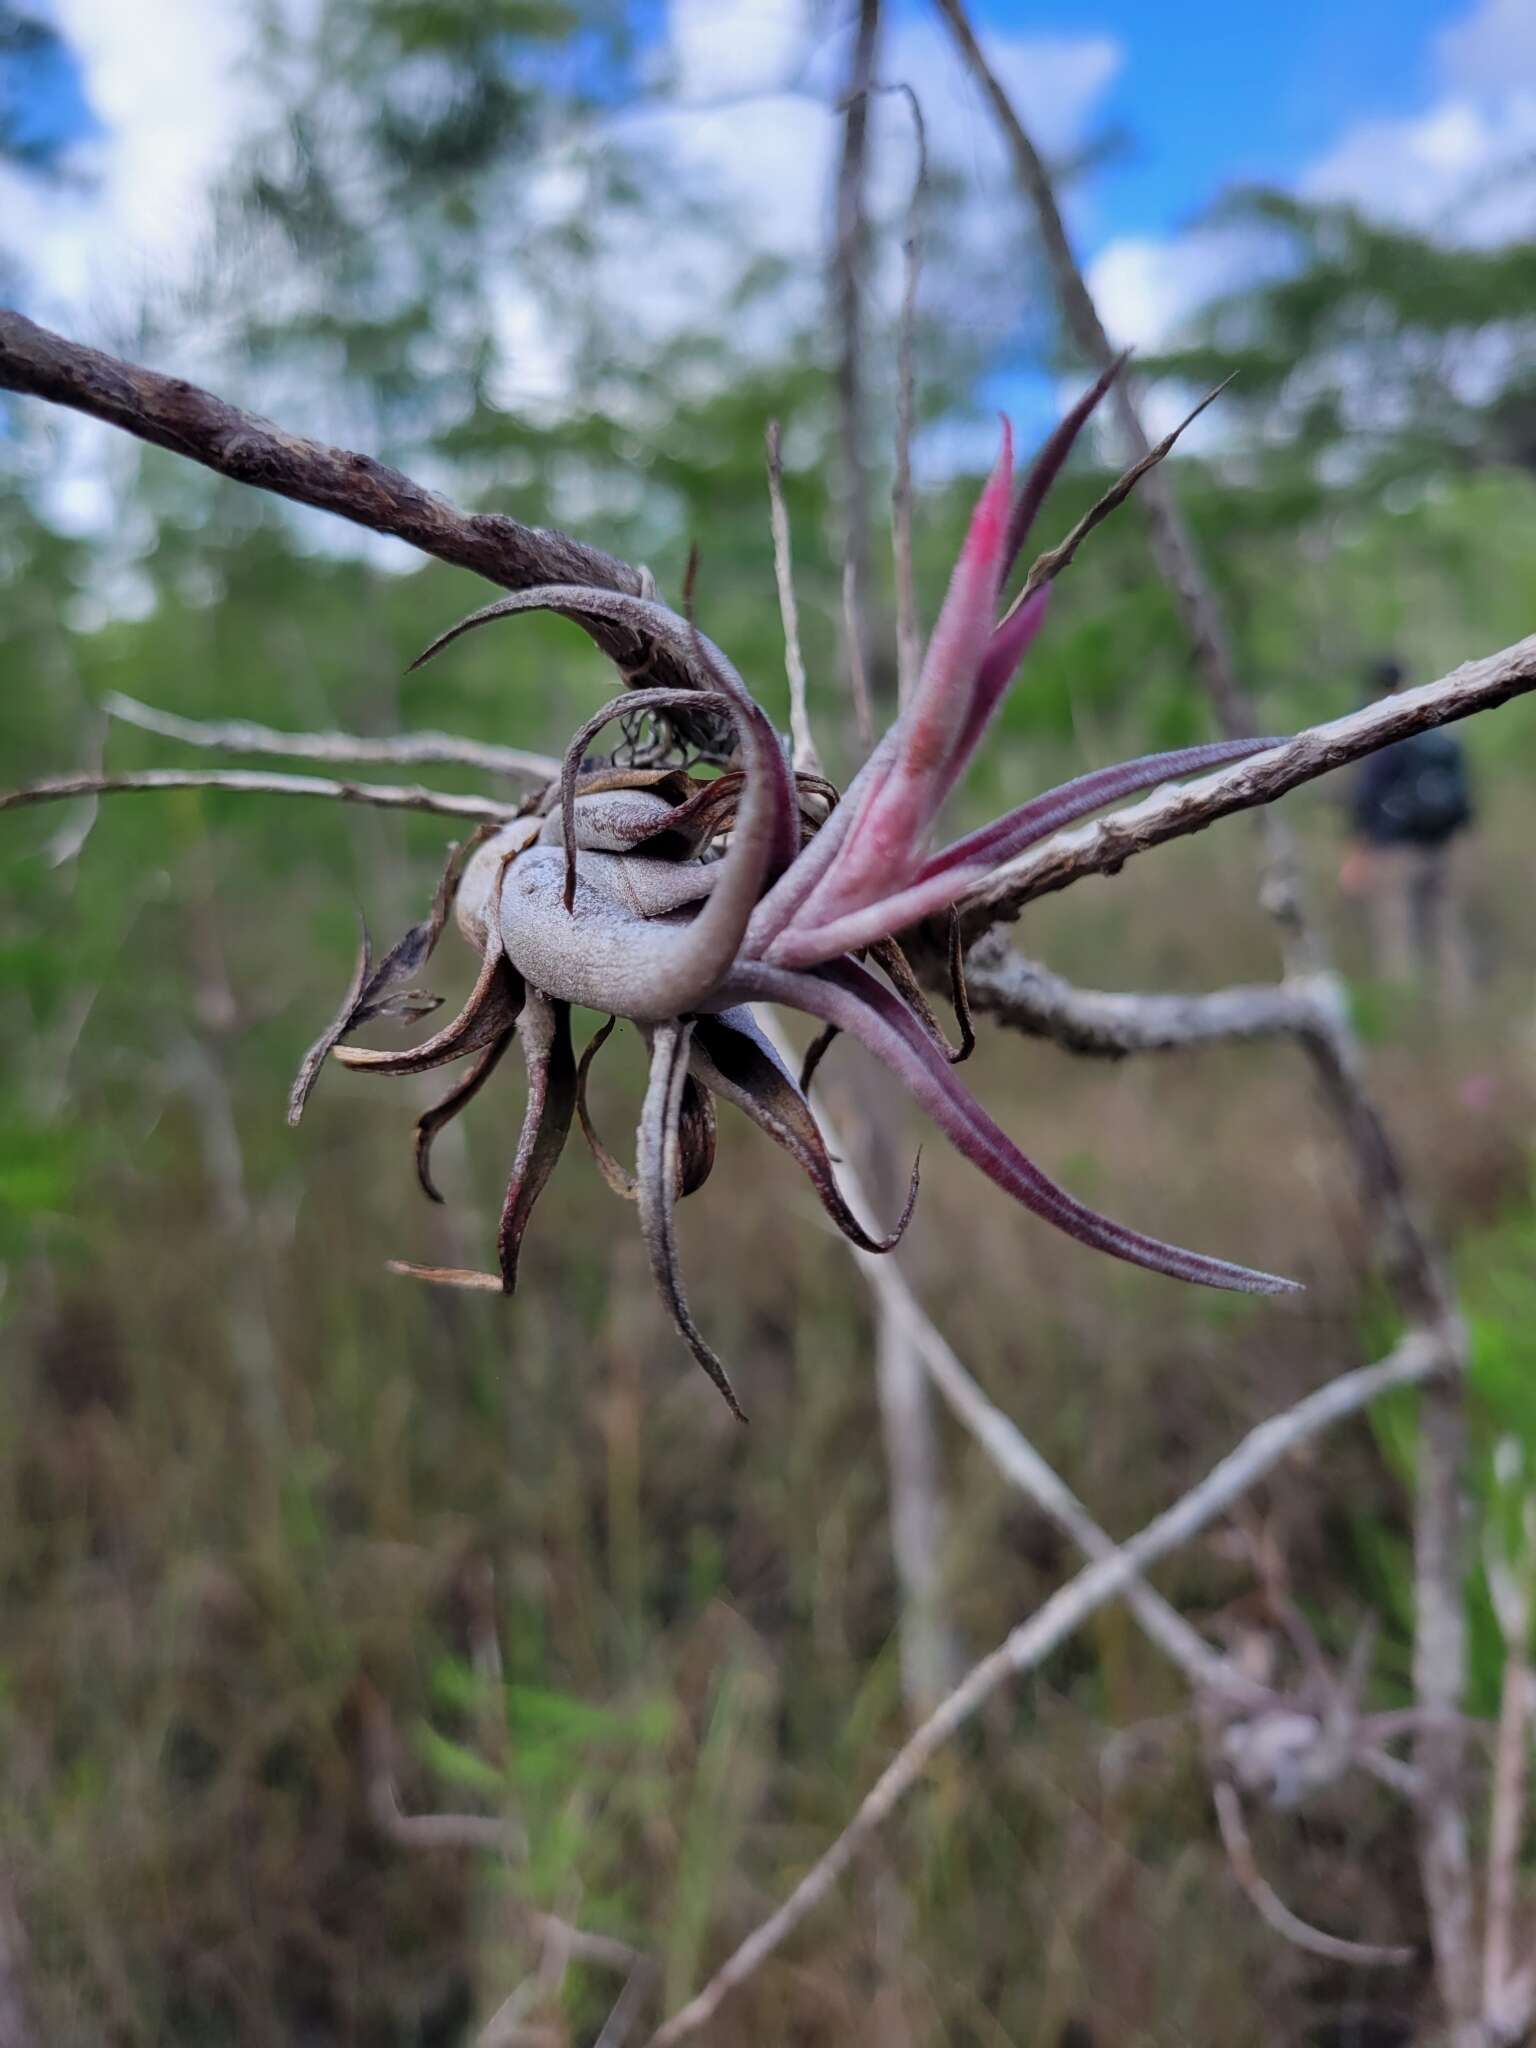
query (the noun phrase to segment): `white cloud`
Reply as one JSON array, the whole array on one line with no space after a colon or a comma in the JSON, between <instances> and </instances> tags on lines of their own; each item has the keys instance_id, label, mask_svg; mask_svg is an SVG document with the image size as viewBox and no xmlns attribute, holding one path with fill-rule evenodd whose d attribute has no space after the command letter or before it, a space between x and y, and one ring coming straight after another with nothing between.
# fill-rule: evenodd
<instances>
[{"instance_id":1,"label":"white cloud","mask_svg":"<svg viewBox=\"0 0 1536 2048\"><path fill-rule=\"evenodd\" d=\"M1428 106L1410 116L1365 119L1349 127L1296 181L1295 190L1307 199L1349 202L1374 217L1458 241L1485 243L1531 233L1533 166L1536 161L1536 0L1483 0L1437 36L1431 53L1436 89ZM1120 341L1153 348L1171 343L1189 316L1212 296L1256 277L1268 256L1268 244L1257 232L1247 243L1227 232L1195 231L1175 238L1119 238L1098 252L1089 277L1111 333Z\"/></svg>"},{"instance_id":2,"label":"white cloud","mask_svg":"<svg viewBox=\"0 0 1536 2048\"><path fill-rule=\"evenodd\" d=\"M1088 266L1089 285L1107 331L1118 345L1145 348L1161 345L1195 309L1236 282L1251 270L1251 253L1246 242L1229 234L1202 233L1176 245L1156 237L1122 237L1111 241ZM1177 248L1177 260L1170 260L1171 251Z\"/></svg>"},{"instance_id":3,"label":"white cloud","mask_svg":"<svg viewBox=\"0 0 1536 2048\"><path fill-rule=\"evenodd\" d=\"M728 319L732 345L770 352L792 325L812 317L824 293L833 179L842 134L837 102L847 74L850 30L813 37L804 0L674 0L668 15L673 74L683 85L687 102L650 105L619 116L615 132L641 151L679 198L727 208L740 229L734 239L680 220L641 247L617 237L608 251L612 289L648 338ZM957 174L966 197L928 256L929 292L938 297L949 278L985 278L1018 241L1023 220L1009 163L993 119L942 26L926 11L893 17L880 56L882 81L911 83L919 95L932 162ZM989 56L1050 155L1076 148L1124 56L1111 38L997 34L987 36ZM894 230L906 208L917 161L910 110L898 95L886 94L871 107L872 214L880 229ZM986 304L973 288L955 312L969 327L1000 336L1016 326L1022 309L1017 289L998 279L998 304ZM735 286L751 264L766 255L785 264L784 288L745 318L729 307ZM896 288L899 235L883 232L876 291L890 300Z\"/></svg>"},{"instance_id":4,"label":"white cloud","mask_svg":"<svg viewBox=\"0 0 1536 2048\"><path fill-rule=\"evenodd\" d=\"M1528 231L1531 215L1530 154L1536 151L1536 83L1478 97L1444 97L1416 118L1366 121L1353 128L1299 182L1305 197L1348 202L1379 218L1456 240L1489 244Z\"/></svg>"},{"instance_id":5,"label":"white cloud","mask_svg":"<svg viewBox=\"0 0 1536 2048\"><path fill-rule=\"evenodd\" d=\"M1446 83L1455 90L1498 95L1512 86L1536 87L1536 11L1527 0L1483 0L1467 17L1444 28L1436 40L1437 65Z\"/></svg>"},{"instance_id":6,"label":"white cloud","mask_svg":"<svg viewBox=\"0 0 1536 2048\"><path fill-rule=\"evenodd\" d=\"M841 129L836 106L849 56L845 12L830 35L811 0L670 0L653 73L673 90L614 116L615 139L635 147L680 205L670 227L611 234L600 288L650 343L689 328L723 330L734 344L769 355L791 328L815 317L825 290L831 185ZM152 18L128 0L56 0L58 25L80 61L85 91L103 131L76 154L83 181L55 190L0 172L0 215L29 272L29 305L43 318L108 347L130 346L136 316L147 303L164 311L194 286L210 250L213 193L238 147L273 124L273 90L251 60L257 13L248 0L155 0ZM1026 310L1009 261L1021 220L1007 160L989 112L938 22L925 10L892 14L880 71L919 91L934 163L954 169L967 195L943 244L929 249L927 277L935 299L955 277L991 279L988 288L955 293L955 319L980 336L1002 337ZM1050 154L1078 146L1123 56L1108 36L1034 36L996 32L987 37L989 56ZM570 350L540 298L509 280L495 306L508 367L499 397L511 406L556 408L573 394ZM53 456L59 522L88 527L114 495L110 436L87 421L60 421ZM905 208L916 160L909 111L894 95L873 106L874 214L892 226ZM210 381L220 377L217 334L203 318L196 333L170 323L164 366ZM524 195L553 220L580 206L582 185L555 159L524 175ZM742 313L732 297L746 270L764 257L780 261L785 283ZM729 210L735 233L689 222L687 200ZM878 292L895 293L898 236L884 234ZM346 430L329 419L310 427L343 439Z\"/></svg>"},{"instance_id":7,"label":"white cloud","mask_svg":"<svg viewBox=\"0 0 1536 2048\"><path fill-rule=\"evenodd\" d=\"M56 23L80 63L87 95L103 131L73 154L70 182L57 189L7 173L0 191L9 236L26 262L44 309L67 309L78 330L103 332L131 317L143 300L187 283L206 228L209 186L260 110L243 60L251 29L251 10L236 0L154 0L153 16L123 0L55 0Z\"/></svg>"},{"instance_id":8,"label":"white cloud","mask_svg":"<svg viewBox=\"0 0 1536 2048\"><path fill-rule=\"evenodd\" d=\"M668 11L668 48L677 95L687 103L777 90L788 84L803 60L811 24L806 0L673 0Z\"/></svg>"}]
</instances>

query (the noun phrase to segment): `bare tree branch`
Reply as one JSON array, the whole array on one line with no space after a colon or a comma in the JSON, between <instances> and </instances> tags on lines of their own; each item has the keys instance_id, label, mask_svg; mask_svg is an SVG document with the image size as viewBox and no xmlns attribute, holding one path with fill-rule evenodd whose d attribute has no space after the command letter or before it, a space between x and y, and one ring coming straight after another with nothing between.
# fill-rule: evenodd
<instances>
[{"instance_id":1,"label":"bare tree branch","mask_svg":"<svg viewBox=\"0 0 1536 2048\"><path fill-rule=\"evenodd\" d=\"M143 730L192 745L233 752L335 762L391 763L399 765L442 763L475 767L496 775L547 782L558 778L561 763L553 757L433 731L372 738L335 732L283 732L243 719L216 721L195 720L152 707L122 693L112 691L102 702L110 716Z\"/></svg>"},{"instance_id":2,"label":"bare tree branch","mask_svg":"<svg viewBox=\"0 0 1536 2048\"><path fill-rule=\"evenodd\" d=\"M0 2048L33 2048L43 2038L37 2026L31 1989L33 1967L30 1945L19 1912L9 1872L0 1872Z\"/></svg>"},{"instance_id":3,"label":"bare tree branch","mask_svg":"<svg viewBox=\"0 0 1536 2048\"><path fill-rule=\"evenodd\" d=\"M960 902L966 933L977 935L1017 915L1026 904L1093 874L1116 874L1129 859L1171 839L1194 833L1238 811L1269 803L1293 789L1407 735L1471 716L1536 688L1536 634L1490 656L1468 662L1446 676L1298 734L1273 749L1198 780L1162 790L1090 824L1061 833L1025 853L968 891ZM946 935L935 926L934 945L943 946Z\"/></svg>"},{"instance_id":4,"label":"bare tree branch","mask_svg":"<svg viewBox=\"0 0 1536 2048\"><path fill-rule=\"evenodd\" d=\"M860 0L844 98L844 136L836 190L835 242L831 264L837 347L837 390L844 525L844 650L858 733L866 748L872 740L870 582L871 475L864 368L868 347L865 295L869 270L870 115L881 22L881 0ZM876 1302L875 1376L887 1477L889 1530L900 1602L898 1637L903 1699L914 1721L924 1718L946 1694L964 1665L946 1610L943 1566L947 1521L941 1449L931 1393L907 1331ZM896 1154L901 1115L886 1077L864 1070L850 1077L850 1136L881 1211L886 1197L898 1203L906 1169Z\"/></svg>"},{"instance_id":5,"label":"bare tree branch","mask_svg":"<svg viewBox=\"0 0 1536 2048\"><path fill-rule=\"evenodd\" d=\"M1008 945L999 932L978 939L965 958L966 985L972 1009L1028 1036L1047 1039L1074 1053L1113 1059L1135 1053L1180 1050L1208 1044L1297 1036L1317 1026L1321 1006L1332 997L1332 985L1305 981L1230 987L1199 995L1111 992L1079 988Z\"/></svg>"},{"instance_id":6,"label":"bare tree branch","mask_svg":"<svg viewBox=\"0 0 1536 2048\"><path fill-rule=\"evenodd\" d=\"M779 422L770 420L765 435L771 525L777 593L782 625L789 699L793 767L799 772L818 776L822 772L809 721L806 673L799 636L798 610L794 586L790 526L784 496Z\"/></svg>"},{"instance_id":7,"label":"bare tree branch","mask_svg":"<svg viewBox=\"0 0 1536 2048\"><path fill-rule=\"evenodd\" d=\"M1412 1209L1396 1149L1367 1086L1360 1048L1341 1006L1331 1027L1312 1032L1305 1041L1318 1081L1351 1150L1363 1199L1383 1244L1388 1281L1409 1321L1433 1335L1443 1364L1422 1401L1417 1469L1415 1691L1424 1718L1417 1751L1421 1782L1419 1841L1420 1870L1430 1917L1439 1990L1456 2048L1477 2048L1485 2040L1463 1775L1463 1741L1459 1708L1465 1681L1465 1619L1462 1604L1461 1474L1465 1450L1465 1338L1443 1264ZM1067 327L1084 355L1102 372L1114 361L1114 351L1068 237L1049 172L974 35L963 0L937 0L964 58L992 104L1034 218ZM1221 726L1230 735L1253 735L1258 729L1237 672L1220 607L1183 519L1168 471L1153 466L1141 494L1153 552L1183 620L1193 658ZM1260 898L1279 926L1291 975L1318 973L1326 966L1325 948L1304 907L1294 843L1283 820L1264 819L1267 873ZM1133 459L1146 457L1150 446L1129 379L1119 379L1112 395L1117 418Z\"/></svg>"},{"instance_id":8,"label":"bare tree branch","mask_svg":"<svg viewBox=\"0 0 1536 2048\"><path fill-rule=\"evenodd\" d=\"M863 296L870 254L865 192L870 104L880 26L880 0L858 0L858 15L843 106L844 126L835 197L835 237L831 277L835 333L838 349L835 374L841 447L841 482L843 522L845 662L865 745L873 734L868 715L867 682L873 656L869 636L870 496L863 371L866 345Z\"/></svg>"},{"instance_id":9,"label":"bare tree branch","mask_svg":"<svg viewBox=\"0 0 1536 2048\"><path fill-rule=\"evenodd\" d=\"M644 593L643 572L555 530L531 527L503 514L466 515L406 476L370 457L304 439L192 385L70 341L10 310L0 308L0 388L25 393L85 413L237 481L399 538L424 553L514 590L546 583L588 584L636 595Z\"/></svg>"},{"instance_id":10,"label":"bare tree branch","mask_svg":"<svg viewBox=\"0 0 1536 2048\"><path fill-rule=\"evenodd\" d=\"M892 491L892 526L896 616L898 700L904 704L915 687L922 662L923 638L917 610L913 529L914 498L911 462L916 406L915 351L917 303L921 271L922 239L929 177L926 126L918 96L909 84L900 83L881 89L904 96L912 114L917 157L903 244L904 272L897 341L897 396L895 458Z\"/></svg>"},{"instance_id":11,"label":"bare tree branch","mask_svg":"<svg viewBox=\"0 0 1536 2048\"><path fill-rule=\"evenodd\" d=\"M315 798L466 819L510 821L520 815L519 808L476 796L434 791L422 787L363 783L302 775L269 774L238 770L150 770L122 775L86 774L51 778L0 793L0 811L48 802L112 794L210 788L245 793Z\"/></svg>"},{"instance_id":12,"label":"bare tree branch","mask_svg":"<svg viewBox=\"0 0 1536 2048\"><path fill-rule=\"evenodd\" d=\"M1511 1554L1505 1554L1497 1513L1490 1517L1484 1552L1486 1578L1505 1653L1489 1817L1483 1958L1483 2016L1493 2040L1512 2043L1526 2036L1536 2012L1536 1966L1529 1957L1516 1967L1521 1851L1526 1826L1530 1727L1536 1684L1531 1658L1532 1605L1536 1590L1536 1500L1526 1494L1520 1501ZM1502 1493L1511 1483L1503 1461L1514 1464L1514 1484L1522 1481L1520 1446L1506 1437L1495 1450L1495 1477Z\"/></svg>"},{"instance_id":13,"label":"bare tree branch","mask_svg":"<svg viewBox=\"0 0 1536 2048\"><path fill-rule=\"evenodd\" d=\"M1414 1333L1378 1364L1352 1371L1254 1428L1204 1479L1123 1546L1081 1570L981 1661L898 1751L843 1831L774 1913L743 1941L698 1995L655 2033L650 2048L669 2048L707 2024L727 1995L766 1961L835 1887L845 1871L923 1774L931 1758L1008 1678L1035 1668L1101 1606L1122 1595L1153 1562L1182 1545L1226 1511L1297 1447L1396 1387L1426 1383L1444 1368L1441 1348L1423 1333Z\"/></svg>"},{"instance_id":14,"label":"bare tree branch","mask_svg":"<svg viewBox=\"0 0 1536 2048\"><path fill-rule=\"evenodd\" d=\"M1281 1937L1312 1954L1361 1967L1400 1966L1414 1959L1412 1947L1368 1944L1331 1935L1301 1919L1285 1904L1260 1872L1237 1790L1219 1777L1212 1784L1213 1801L1223 1842L1236 1881L1265 1922Z\"/></svg>"}]
</instances>

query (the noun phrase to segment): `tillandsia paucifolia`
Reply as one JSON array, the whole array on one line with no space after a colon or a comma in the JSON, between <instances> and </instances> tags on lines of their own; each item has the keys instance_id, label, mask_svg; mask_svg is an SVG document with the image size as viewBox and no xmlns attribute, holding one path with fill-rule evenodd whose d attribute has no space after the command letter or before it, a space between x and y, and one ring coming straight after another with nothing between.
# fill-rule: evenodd
<instances>
[{"instance_id":1,"label":"tillandsia paucifolia","mask_svg":"<svg viewBox=\"0 0 1536 2048\"><path fill-rule=\"evenodd\" d=\"M1061 546L1041 558L1008 609L998 612L1036 514L1112 371L1061 422L1014 493L1010 430L975 510L913 692L839 801L829 783L791 770L773 727L724 653L689 621L654 600L593 587L550 584L513 593L458 622L418 658L425 662L464 632L522 612L551 611L578 623L617 661L627 685L571 738L559 780L517 821L483 829L451 855L431 912L374 968L366 942L340 1013L304 1060L289 1108L295 1122L327 1056L355 1070L406 1076L467 1059L461 1080L416 1124L416 1170L430 1198L433 1137L477 1095L515 1038L527 1067L527 1106L499 1223L497 1273L392 1265L425 1280L514 1292L522 1234L576 1120L608 1183L636 1201L652 1271L678 1331L738 1417L743 1414L722 1364L694 1321L681 1283L673 1227L674 1202L703 1186L714 1160L716 1096L738 1107L797 1160L840 1230L868 1252L889 1252L901 1238L916 1199L916 1168L903 1213L888 1236L871 1235L848 1208L804 1092L752 1017L756 1002L800 1010L833 1033L854 1037L902 1082L951 1142L1008 1196L1086 1245L1176 1279L1246 1293L1288 1292L1295 1283L1155 1240L1090 1210L1040 1172L955 1077L952 1050L897 943L904 929L950 910L976 884L1049 834L1120 798L1266 750L1272 739L1231 740L1152 755L1082 775L933 853L927 848L936 816L973 757L1046 613L1052 573L1146 465L1128 473ZM383 1052L342 1042L371 1019L420 1017L436 1000L408 985L440 937L450 907L482 965L467 1003L451 1023L412 1049ZM585 1108L590 1061L621 1017L647 1038L651 1057L632 1178L600 1142ZM664 762L590 765L587 749L609 723L647 714L672 738L714 740L725 771L709 778ZM573 1005L609 1015L578 1063L570 1034ZM958 1012L966 1026L958 945L952 946Z\"/></svg>"}]
</instances>

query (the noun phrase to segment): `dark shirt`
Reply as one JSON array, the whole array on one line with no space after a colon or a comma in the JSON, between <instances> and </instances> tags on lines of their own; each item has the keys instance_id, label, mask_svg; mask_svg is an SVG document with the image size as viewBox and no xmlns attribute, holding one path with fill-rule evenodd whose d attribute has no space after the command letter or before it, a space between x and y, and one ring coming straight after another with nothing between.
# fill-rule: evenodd
<instances>
[{"instance_id":1,"label":"dark shirt","mask_svg":"<svg viewBox=\"0 0 1536 2048\"><path fill-rule=\"evenodd\" d=\"M1351 816L1357 835L1375 845L1440 845L1471 822L1472 810L1461 743L1446 730L1438 729L1412 735L1365 758L1351 792Z\"/></svg>"}]
</instances>

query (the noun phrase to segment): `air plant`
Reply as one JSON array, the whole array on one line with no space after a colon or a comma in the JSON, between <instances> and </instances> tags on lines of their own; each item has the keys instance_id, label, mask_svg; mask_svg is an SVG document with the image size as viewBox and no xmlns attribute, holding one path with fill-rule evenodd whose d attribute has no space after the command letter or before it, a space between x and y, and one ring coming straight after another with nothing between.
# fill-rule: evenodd
<instances>
[{"instance_id":1,"label":"air plant","mask_svg":"<svg viewBox=\"0 0 1536 2048\"><path fill-rule=\"evenodd\" d=\"M1127 476L1033 571L1000 619L1000 602L1045 494L1109 378L1104 378L1056 429L1014 495L1010 433L976 507L914 691L841 798L821 779L792 772L773 727L724 653L690 622L653 600L569 584L542 586L501 598L445 632L420 659L490 621L542 610L577 622L618 662L628 688L583 724L566 749L561 778L516 822L483 830L449 861L431 913L374 969L367 941L341 1012L304 1061L290 1107L294 1121L327 1055L356 1070L404 1076L467 1060L461 1080L416 1125L416 1164L425 1194L439 1200L429 1164L434 1135L480 1091L515 1037L528 1070L527 1108L499 1224L495 1274L395 1265L395 1270L450 1284L514 1291L523 1232L575 1121L579 1121L608 1184L636 1202L652 1271L679 1332L738 1417L742 1413L723 1366L693 1320L680 1279L673 1224L674 1202L703 1186L714 1159L716 1097L742 1110L798 1162L839 1229L870 1253L892 1250L910 1219L918 1176L889 1235L872 1235L849 1210L805 1095L752 1016L758 1002L799 1010L826 1028L855 1038L901 1081L952 1143L1009 1197L1086 1245L1181 1280L1247 1293L1283 1292L1294 1283L1163 1243L1093 1212L1042 1174L956 1079L951 1049L897 942L904 929L951 911L969 889L1042 838L1116 799L1259 752L1275 742L1242 739L1157 754L1083 775L934 853L928 846L938 812L971 761L1046 613L1051 578L1144 466ZM341 1042L373 1018L418 1016L435 1000L408 986L442 931L451 897L458 927L482 959L473 993L452 1023L408 1051L369 1050ZM650 1065L632 1178L596 1136L584 1101L588 1069L617 1018L634 1022L649 1043ZM709 778L673 765L589 765L588 749L607 723L647 713L670 735L727 734L726 771ZM608 1014L578 1063L570 1029L575 1005ZM958 1014L966 1024L957 939L952 942Z\"/></svg>"}]
</instances>

